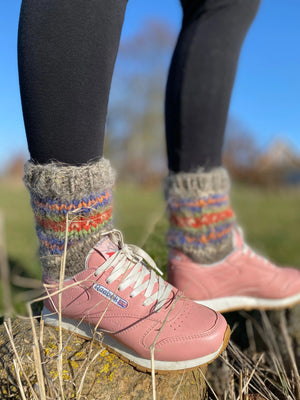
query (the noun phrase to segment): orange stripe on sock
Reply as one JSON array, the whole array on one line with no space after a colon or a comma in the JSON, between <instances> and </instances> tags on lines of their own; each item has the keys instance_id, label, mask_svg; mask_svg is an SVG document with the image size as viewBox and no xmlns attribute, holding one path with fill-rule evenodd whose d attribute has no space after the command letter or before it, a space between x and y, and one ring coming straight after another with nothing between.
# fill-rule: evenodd
<instances>
[{"instance_id":1,"label":"orange stripe on sock","mask_svg":"<svg viewBox=\"0 0 300 400\"><path fill-rule=\"evenodd\" d=\"M111 218L112 214L112 208L110 208L103 212L103 213L92 216L90 216L87 218L83 216L79 217L74 220L70 222L68 229L68 233L75 231L79 232L83 230L87 231L92 227L98 227L96 226L101 225L106 221L107 221ZM36 216L36 221L39 226L45 229L49 229L58 232L64 232L66 229L66 221L60 222L56 222L52 220L46 219Z\"/></svg>"},{"instance_id":2,"label":"orange stripe on sock","mask_svg":"<svg viewBox=\"0 0 300 400\"><path fill-rule=\"evenodd\" d=\"M100 196L95 199L92 199L87 202L85 201L81 201L80 203L76 204L50 204L46 202L34 200L34 205L40 208L41 207L46 208L49 210L54 210L58 212L63 211L73 211L78 208L78 209L83 208L90 208L94 205L102 202L111 198L111 194L108 190L104 195Z\"/></svg>"},{"instance_id":3,"label":"orange stripe on sock","mask_svg":"<svg viewBox=\"0 0 300 400\"><path fill-rule=\"evenodd\" d=\"M217 203L229 201L229 196L227 195L225 195L216 199L212 198L206 198L208 199L203 198L196 200L186 201L184 202L184 206L189 207L204 207L210 205L219 204ZM182 202L178 201L174 201L173 203L172 201L172 206L179 207L183 206Z\"/></svg>"},{"instance_id":4,"label":"orange stripe on sock","mask_svg":"<svg viewBox=\"0 0 300 400\"><path fill-rule=\"evenodd\" d=\"M200 228L204 226L213 225L219 222L224 221L234 216L232 209L228 209L218 213L206 214L202 215L199 217L186 217L175 214L171 215L171 223L179 227L186 228L188 227L193 228Z\"/></svg>"},{"instance_id":5,"label":"orange stripe on sock","mask_svg":"<svg viewBox=\"0 0 300 400\"><path fill-rule=\"evenodd\" d=\"M231 226L227 228L220 232L217 232L213 231L207 236L204 234L199 237L195 238L196 237L190 237L186 236L186 241L191 244L199 243L199 242L203 244L207 244L212 240L220 239L224 236L231 232L232 228Z\"/></svg>"}]
</instances>

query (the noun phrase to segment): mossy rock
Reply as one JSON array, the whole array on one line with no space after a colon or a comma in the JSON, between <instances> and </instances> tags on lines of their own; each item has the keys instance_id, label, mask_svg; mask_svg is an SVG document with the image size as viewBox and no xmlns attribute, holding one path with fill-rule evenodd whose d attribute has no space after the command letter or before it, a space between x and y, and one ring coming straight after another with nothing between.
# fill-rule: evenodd
<instances>
[{"instance_id":1,"label":"mossy rock","mask_svg":"<svg viewBox=\"0 0 300 400\"><path fill-rule=\"evenodd\" d=\"M59 399L128 400L135 399L144 400L153 399L152 378L150 373L140 372L105 349L99 342L93 343L70 333L62 331L63 352L62 357L62 373L58 374L59 336L58 329L44 326L41 336L41 325L37 319L34 324L38 340L42 337L39 347L41 358L43 382L47 399ZM27 399L43 398L34 360L34 343L32 326L29 319L14 319L11 323L11 330L15 347L15 352L4 325L0 326L0 399L22 399L17 377L17 370L20 370L20 378L25 395ZM198 369L161 375L155 374L157 400L182 399L206 399L206 387L203 375L205 371ZM17 361L16 352L22 365L22 371ZM36 397L32 394L32 390L36 393ZM61 376L61 386L59 376Z\"/></svg>"}]
</instances>

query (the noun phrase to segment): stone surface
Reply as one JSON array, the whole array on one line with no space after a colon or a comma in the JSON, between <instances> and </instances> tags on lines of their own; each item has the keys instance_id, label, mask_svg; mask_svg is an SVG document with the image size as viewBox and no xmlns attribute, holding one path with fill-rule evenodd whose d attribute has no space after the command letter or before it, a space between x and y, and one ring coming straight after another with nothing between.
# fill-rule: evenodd
<instances>
[{"instance_id":1,"label":"stone surface","mask_svg":"<svg viewBox=\"0 0 300 400\"><path fill-rule=\"evenodd\" d=\"M60 385L58 369L59 341L59 333L56 328L44 327L41 336L39 323L36 319L34 325L38 338L42 337L39 344L42 363L42 372L46 394L48 399L63 399L128 400L144 400L153 399L152 378L150 373L144 373L137 370L106 350L101 344L88 341L64 331L62 333L63 352L62 359L62 384ZM19 372L26 398L34 398L31 393L30 384L40 400L41 391L37 377L37 369L34 360L34 346L32 325L29 319L14 319L11 324L14 345L24 372ZM161 375L155 375L157 400L182 399L206 399L206 387L201 370L197 370ZM0 399L21 399L17 376L18 365L16 354L3 324L0 331ZM63 390L64 396L60 395ZM26 375L30 383L26 379Z\"/></svg>"}]
</instances>

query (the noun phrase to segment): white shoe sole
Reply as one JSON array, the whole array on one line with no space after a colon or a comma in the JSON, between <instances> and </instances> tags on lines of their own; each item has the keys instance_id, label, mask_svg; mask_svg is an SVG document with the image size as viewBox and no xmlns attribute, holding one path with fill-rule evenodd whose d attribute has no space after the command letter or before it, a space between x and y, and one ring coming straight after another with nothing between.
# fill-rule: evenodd
<instances>
[{"instance_id":1,"label":"white shoe sole","mask_svg":"<svg viewBox=\"0 0 300 400\"><path fill-rule=\"evenodd\" d=\"M99 329L95 331L95 327L86 323L62 317L61 328L85 338L91 339L91 338L103 344L106 348L122 358L123 359L143 371L151 371L152 367L150 359L146 359L141 357L132 350L119 343L111 337L100 330ZM205 365L213 361L226 347L230 336L230 328L227 327L222 345L220 346L218 350L208 355L195 359L183 361L163 361L155 360L154 365L155 372L162 372L183 370L196 368L200 366ZM59 326L59 319L57 314L51 312L44 307L42 313L42 317L45 324L50 326L57 327Z\"/></svg>"},{"instance_id":2,"label":"white shoe sole","mask_svg":"<svg viewBox=\"0 0 300 400\"><path fill-rule=\"evenodd\" d=\"M281 299L271 299L259 298L244 296L232 296L228 297L218 298L207 300L194 300L196 303L204 305L216 311L223 312L242 310L263 309L263 310L272 309L278 309L287 308L291 307L300 302L300 292L298 294L288 297Z\"/></svg>"}]
</instances>

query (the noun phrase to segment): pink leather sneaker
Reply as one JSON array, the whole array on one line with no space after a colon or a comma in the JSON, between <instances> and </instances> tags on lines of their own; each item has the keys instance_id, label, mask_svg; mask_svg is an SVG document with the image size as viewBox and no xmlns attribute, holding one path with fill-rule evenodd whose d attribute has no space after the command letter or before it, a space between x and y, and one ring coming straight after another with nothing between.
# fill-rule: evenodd
<instances>
[{"instance_id":1,"label":"pink leather sneaker","mask_svg":"<svg viewBox=\"0 0 300 400\"><path fill-rule=\"evenodd\" d=\"M178 290L158 276L153 270L147 268L145 262L157 270L156 265L147 253L135 246L124 244L120 231L114 230L105 234L98 244L91 250L86 259L85 269L70 280L64 281L61 299L62 328L88 338L94 337L114 352L142 370L151 370L151 346L154 346L155 371L179 370L197 367L212 361L223 351L229 339L230 330L223 316L182 296ZM46 324L54 326L59 325L59 283L44 278L45 287L50 297L44 301L43 318Z\"/></svg>"},{"instance_id":2,"label":"pink leather sneaker","mask_svg":"<svg viewBox=\"0 0 300 400\"><path fill-rule=\"evenodd\" d=\"M233 233L234 249L227 257L217 263L206 265L197 264L181 252L175 249L171 250L168 265L168 281L183 292L187 296L196 302L207 306L218 311L224 312L243 309L273 309L289 307L300 302L300 271L292 268L279 268L266 259L258 255L244 243L242 230L238 227Z\"/></svg>"}]
</instances>

